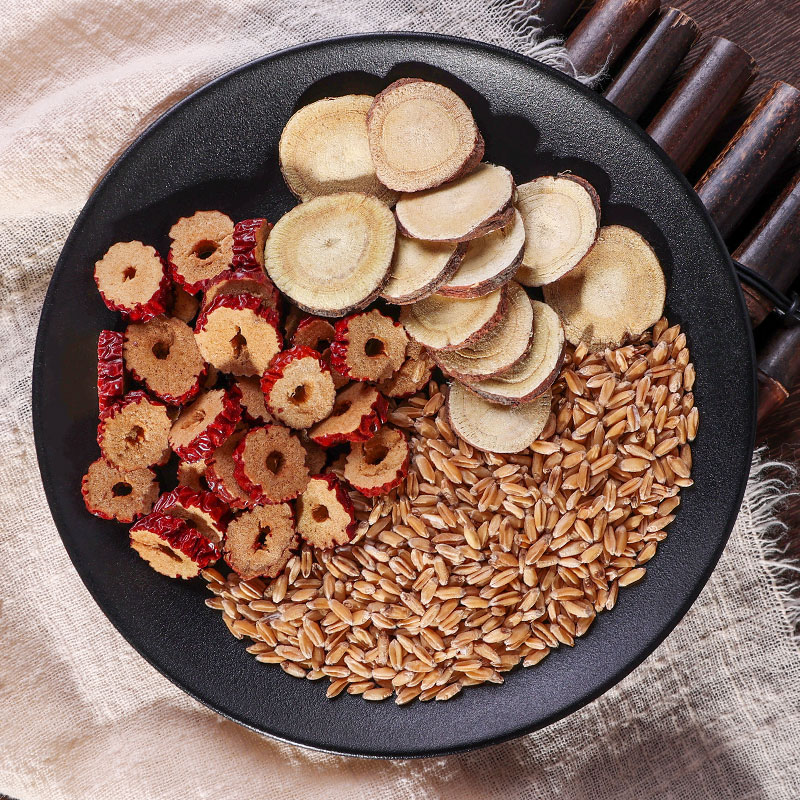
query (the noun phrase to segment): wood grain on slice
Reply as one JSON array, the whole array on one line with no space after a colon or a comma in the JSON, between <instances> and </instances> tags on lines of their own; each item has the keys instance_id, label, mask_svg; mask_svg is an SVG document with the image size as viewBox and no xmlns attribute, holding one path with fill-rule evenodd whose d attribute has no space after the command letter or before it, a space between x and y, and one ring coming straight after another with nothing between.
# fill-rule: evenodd
<instances>
[{"instance_id":1,"label":"wood grain on slice","mask_svg":"<svg viewBox=\"0 0 800 800\"><path fill-rule=\"evenodd\" d=\"M459 383L451 382L447 403L449 421L454 432L471 445L483 451L498 453L517 453L529 447L537 438L544 428L550 413L551 395L549 390L532 401L515 407L493 403L468 391Z\"/></svg>"},{"instance_id":2,"label":"wood grain on slice","mask_svg":"<svg viewBox=\"0 0 800 800\"><path fill-rule=\"evenodd\" d=\"M640 334L653 325L662 315L666 292L665 279L659 260L649 243L637 232L624 226L612 225L601 229L594 247L576 268L559 280L544 287L545 300L554 308L563 323L567 340L575 346L583 341L592 351L623 344L629 336Z\"/></svg>"},{"instance_id":3,"label":"wood grain on slice","mask_svg":"<svg viewBox=\"0 0 800 800\"><path fill-rule=\"evenodd\" d=\"M600 224L600 201L592 185L577 176L563 174L556 176L543 176L517 188L517 206L523 218L526 242L521 266L517 274L517 280L527 286L540 286L553 282L574 268L594 244Z\"/></svg>"},{"instance_id":4,"label":"wood grain on slice","mask_svg":"<svg viewBox=\"0 0 800 800\"><path fill-rule=\"evenodd\" d=\"M435 350L460 348L474 343L500 323L506 312L508 301L506 287L482 297L473 299L455 299L436 294L403 308L400 319L410 337L421 344Z\"/></svg>"},{"instance_id":5,"label":"wood grain on slice","mask_svg":"<svg viewBox=\"0 0 800 800\"><path fill-rule=\"evenodd\" d=\"M464 381L466 388L478 395L493 402L509 405L517 405L530 401L548 390L557 377L564 359L565 347L565 334L561 323L555 311L546 304L538 301L531 301L533 313L533 335L527 353L509 370L497 376L483 379Z\"/></svg>"},{"instance_id":6,"label":"wood grain on slice","mask_svg":"<svg viewBox=\"0 0 800 800\"><path fill-rule=\"evenodd\" d=\"M390 189L405 192L415 192L435 187L471 171L483 159L484 143L470 110L457 94L442 85L414 78L395 81L375 98L367 117L369 145L378 178Z\"/></svg>"},{"instance_id":7,"label":"wood grain on slice","mask_svg":"<svg viewBox=\"0 0 800 800\"><path fill-rule=\"evenodd\" d=\"M534 329L534 313L531 301L524 289L514 281L507 285L508 299L508 308L500 323L472 345L455 350L441 351L432 351L433 358L444 372L460 380L477 380L502 374L513 368L528 352Z\"/></svg>"},{"instance_id":8,"label":"wood grain on slice","mask_svg":"<svg viewBox=\"0 0 800 800\"><path fill-rule=\"evenodd\" d=\"M305 106L292 115L283 130L279 144L279 159L281 171L290 190L302 201L339 192L355 191L374 196L392 206L399 195L379 182L371 157L367 132L367 114L375 98L368 95L348 95L340 97L322 99Z\"/></svg>"},{"instance_id":9,"label":"wood grain on slice","mask_svg":"<svg viewBox=\"0 0 800 800\"><path fill-rule=\"evenodd\" d=\"M446 284L439 289L440 294L455 297L477 297L495 290L512 279L521 262L525 245L525 229L521 215L515 209L511 222L502 228L469 242L461 264Z\"/></svg>"},{"instance_id":10,"label":"wood grain on slice","mask_svg":"<svg viewBox=\"0 0 800 800\"><path fill-rule=\"evenodd\" d=\"M438 291L442 285L446 283L458 269L461 264L467 245L448 242L429 242L413 239L398 233L389 279L382 293L382 297L389 302L400 305L408 304L424 298Z\"/></svg>"},{"instance_id":11,"label":"wood grain on slice","mask_svg":"<svg viewBox=\"0 0 800 800\"><path fill-rule=\"evenodd\" d=\"M446 185L426 191L401 196L395 208L399 229L408 236L428 241L465 241L479 237L505 226L512 220L514 210L511 204L515 181L507 168L484 163L479 165L473 172Z\"/></svg>"},{"instance_id":12,"label":"wood grain on slice","mask_svg":"<svg viewBox=\"0 0 800 800\"><path fill-rule=\"evenodd\" d=\"M351 192L315 198L294 208L281 218L272 230L265 249L266 267L269 275L279 289L305 311L326 317L341 316L365 306L379 295L387 281L396 239L396 227L393 213L378 199L364 194Z\"/></svg>"}]
</instances>

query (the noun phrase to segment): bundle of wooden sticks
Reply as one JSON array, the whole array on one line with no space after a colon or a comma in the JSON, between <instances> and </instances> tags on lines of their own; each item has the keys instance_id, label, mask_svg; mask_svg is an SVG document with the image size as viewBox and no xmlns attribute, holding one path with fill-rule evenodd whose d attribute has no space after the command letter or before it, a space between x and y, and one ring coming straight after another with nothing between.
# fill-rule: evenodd
<instances>
[{"instance_id":1,"label":"bundle of wooden sticks","mask_svg":"<svg viewBox=\"0 0 800 800\"><path fill-rule=\"evenodd\" d=\"M660 8L660 0L599 0L575 23L583 12L581 0L542 0L538 13L548 34L566 35L566 46L579 73L591 74L604 70L609 76L599 87L605 97L633 119L640 122L683 172L690 175L714 136L757 74L757 65L747 52L730 40L713 36L670 95L663 91L699 36L696 22L678 8ZM771 315L784 319L767 337L758 335L759 422L784 402L800 375L800 310L793 287L800 274L800 170L793 174L780 192L775 191L776 179L787 173L800 137L800 89L777 80L694 185L725 241L742 241L731 254L740 272L747 306L754 330ZM761 206L770 192L778 195L754 227L751 221L753 209ZM742 238L742 226L749 223L751 227Z\"/></svg>"}]
</instances>

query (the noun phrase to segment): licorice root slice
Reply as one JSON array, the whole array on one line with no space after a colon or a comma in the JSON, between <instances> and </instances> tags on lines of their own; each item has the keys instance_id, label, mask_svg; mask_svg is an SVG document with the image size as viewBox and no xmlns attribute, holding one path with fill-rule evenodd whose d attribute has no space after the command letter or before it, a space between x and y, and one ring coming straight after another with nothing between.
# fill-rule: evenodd
<instances>
[{"instance_id":1,"label":"licorice root slice","mask_svg":"<svg viewBox=\"0 0 800 800\"><path fill-rule=\"evenodd\" d=\"M461 349L433 351L433 358L444 372L460 380L474 380L500 375L509 371L525 357L529 350L534 331L534 310L530 299L524 289L517 283L513 281L507 285L508 308L499 324L472 345Z\"/></svg>"},{"instance_id":2,"label":"licorice root slice","mask_svg":"<svg viewBox=\"0 0 800 800\"><path fill-rule=\"evenodd\" d=\"M199 391L206 372L206 364L197 347L192 329L184 322L176 318L159 316L144 322L129 323L125 331L123 348L125 364L134 379L145 385L149 391L168 404L179 406L189 402Z\"/></svg>"},{"instance_id":3,"label":"licorice root slice","mask_svg":"<svg viewBox=\"0 0 800 800\"><path fill-rule=\"evenodd\" d=\"M195 339L200 352L206 361L221 371L238 376L260 376L267 368L272 358L281 350L283 342L279 327L279 315L275 309L266 305L262 298L246 294L217 296L200 313L194 331Z\"/></svg>"},{"instance_id":4,"label":"licorice root slice","mask_svg":"<svg viewBox=\"0 0 800 800\"><path fill-rule=\"evenodd\" d=\"M392 83L376 97L367 117L370 148L377 175L381 182L392 189L404 192L415 192L435 187L471 171L483 158L484 142L469 108L457 94L442 85L414 78L405 78Z\"/></svg>"},{"instance_id":5,"label":"licorice root slice","mask_svg":"<svg viewBox=\"0 0 800 800\"><path fill-rule=\"evenodd\" d=\"M164 261L155 249L138 241L114 243L95 265L94 276L100 295L108 308L123 313L130 321L146 320L163 313L168 306L170 280L166 273Z\"/></svg>"},{"instance_id":6,"label":"licorice root slice","mask_svg":"<svg viewBox=\"0 0 800 800\"><path fill-rule=\"evenodd\" d=\"M230 523L224 547L224 557L227 564L241 577L246 579L258 577L274 578L279 575L288 562L292 552L299 544L299 539L295 531L292 507L285 503L261 506L240 514Z\"/></svg>"},{"instance_id":7,"label":"licorice root slice","mask_svg":"<svg viewBox=\"0 0 800 800\"><path fill-rule=\"evenodd\" d=\"M390 206L396 202L397 194L378 181L370 152L367 130L367 114L375 99L368 95L346 95L313 102L294 113L285 126L279 142L279 158L281 170L288 187L303 202L315 197L344 192L358 192L376 197Z\"/></svg>"},{"instance_id":8,"label":"licorice root slice","mask_svg":"<svg viewBox=\"0 0 800 800\"><path fill-rule=\"evenodd\" d=\"M662 315L666 292L665 278L657 256L648 242L637 232L624 226L612 225L601 229L594 247L575 269L556 282L545 287L544 297L561 318L568 342L576 345L583 341L592 350L620 346L630 337L639 335L653 325Z\"/></svg>"},{"instance_id":9,"label":"licorice root slice","mask_svg":"<svg viewBox=\"0 0 800 800\"><path fill-rule=\"evenodd\" d=\"M386 420L388 415L388 402L374 386L361 382L355 382L338 393L333 410L329 417L317 424L309 430L309 437L320 446L327 447L341 443L363 441L372 437Z\"/></svg>"},{"instance_id":10,"label":"licorice root slice","mask_svg":"<svg viewBox=\"0 0 800 800\"><path fill-rule=\"evenodd\" d=\"M450 280L461 264L466 247L465 245L452 242L426 242L410 238L399 233L392 262L389 280L384 288L381 296L390 303L401 305L409 304L435 293L442 286Z\"/></svg>"},{"instance_id":11,"label":"licorice root slice","mask_svg":"<svg viewBox=\"0 0 800 800\"><path fill-rule=\"evenodd\" d=\"M171 424L165 405L148 397L144 391L132 391L100 413L98 429L98 443L104 457L112 464L124 472L165 464L169 458L170 448L168 440Z\"/></svg>"},{"instance_id":12,"label":"licorice root slice","mask_svg":"<svg viewBox=\"0 0 800 800\"><path fill-rule=\"evenodd\" d=\"M507 310L508 298L507 288L503 287L487 295L472 299L455 299L436 294L403 308L400 320L410 337L421 344L435 350L462 348L477 342L501 321Z\"/></svg>"},{"instance_id":13,"label":"licorice root slice","mask_svg":"<svg viewBox=\"0 0 800 800\"><path fill-rule=\"evenodd\" d=\"M473 239L468 243L462 262L454 275L437 291L442 295L454 297L469 298L482 296L496 290L513 278L521 262L525 245L525 231L521 215L515 209L511 222L504 227L479 238Z\"/></svg>"},{"instance_id":14,"label":"licorice root slice","mask_svg":"<svg viewBox=\"0 0 800 800\"><path fill-rule=\"evenodd\" d=\"M263 273L264 267L264 251L265 243L272 226L265 218L253 218L239 221L234 227L232 237L232 249L231 270L236 271L254 271L258 273Z\"/></svg>"},{"instance_id":15,"label":"licorice root slice","mask_svg":"<svg viewBox=\"0 0 800 800\"><path fill-rule=\"evenodd\" d=\"M99 410L101 411L107 408L124 395L124 385L125 381L124 372L123 343L124 338L123 333L109 330L102 330L98 338L97 353L98 357L97 380L98 400Z\"/></svg>"},{"instance_id":16,"label":"licorice root slice","mask_svg":"<svg viewBox=\"0 0 800 800\"><path fill-rule=\"evenodd\" d=\"M513 220L514 209L511 203L514 189L514 179L507 168L486 163L482 163L470 174L438 188L412 194L405 194L398 200L395 211L399 230L407 236L427 241L445 241L456 242L465 241L480 237L509 224Z\"/></svg>"},{"instance_id":17,"label":"licorice root slice","mask_svg":"<svg viewBox=\"0 0 800 800\"><path fill-rule=\"evenodd\" d=\"M330 347L331 353L331 364L341 374L358 381L377 381L388 379L405 361L408 337L402 325L374 308L372 311L357 313L338 321L335 326L335 338Z\"/></svg>"},{"instance_id":18,"label":"licorice root slice","mask_svg":"<svg viewBox=\"0 0 800 800\"><path fill-rule=\"evenodd\" d=\"M234 474L238 483L255 503L282 503L296 498L305 488L309 479L305 450L297 437L282 425L274 424L250 430L242 439L233 454L235 465Z\"/></svg>"},{"instance_id":19,"label":"licorice root slice","mask_svg":"<svg viewBox=\"0 0 800 800\"><path fill-rule=\"evenodd\" d=\"M155 473L148 468L123 472L101 457L90 465L82 480L82 493L87 510L94 515L109 520L113 519L123 523L132 523L137 517L149 514L158 496L159 486Z\"/></svg>"},{"instance_id":20,"label":"licorice root slice","mask_svg":"<svg viewBox=\"0 0 800 800\"><path fill-rule=\"evenodd\" d=\"M313 477L297 502L297 531L306 542L319 549L327 549L346 544L354 535L356 524L354 506L347 492L335 475L329 473Z\"/></svg>"},{"instance_id":21,"label":"licorice root slice","mask_svg":"<svg viewBox=\"0 0 800 800\"><path fill-rule=\"evenodd\" d=\"M216 562L220 556L220 552L216 544L207 539L187 520L171 516L152 513L134 523L130 530L130 545L154 570L168 577L186 579L196 577L202 569Z\"/></svg>"},{"instance_id":22,"label":"licorice root slice","mask_svg":"<svg viewBox=\"0 0 800 800\"><path fill-rule=\"evenodd\" d=\"M386 494L402 483L407 473L409 464L409 446L405 435L400 431L389 426L384 426L369 440L353 444L350 453L345 456L344 478L349 484L363 495L369 497Z\"/></svg>"},{"instance_id":23,"label":"licorice root slice","mask_svg":"<svg viewBox=\"0 0 800 800\"><path fill-rule=\"evenodd\" d=\"M173 424L169 433L169 443L176 454L182 459L189 462L209 459L215 449L222 445L233 432L242 414L239 389L235 385L228 389L216 389L204 391L189 405L183 409Z\"/></svg>"},{"instance_id":24,"label":"licorice root slice","mask_svg":"<svg viewBox=\"0 0 800 800\"><path fill-rule=\"evenodd\" d=\"M174 281L182 286L191 294L195 294L206 287L209 282L219 274L229 268L233 254L233 240L234 222L226 215L218 211L198 211L191 216L181 218L170 228L169 235L172 242L168 257L169 269Z\"/></svg>"},{"instance_id":25,"label":"licorice root slice","mask_svg":"<svg viewBox=\"0 0 800 800\"><path fill-rule=\"evenodd\" d=\"M305 311L325 317L341 316L365 306L379 295L387 280L395 244L396 224L392 212L380 200L363 194L349 192L315 198L292 209L278 221L267 241L265 253L268 274L279 289Z\"/></svg>"},{"instance_id":26,"label":"licorice root slice","mask_svg":"<svg viewBox=\"0 0 800 800\"><path fill-rule=\"evenodd\" d=\"M454 432L468 443L482 451L498 453L517 453L527 448L539 435L544 428L550 412L551 396L549 390L531 402L514 407L493 403L468 391L460 383L452 382L450 388L447 403L449 421Z\"/></svg>"},{"instance_id":27,"label":"licorice root slice","mask_svg":"<svg viewBox=\"0 0 800 800\"><path fill-rule=\"evenodd\" d=\"M548 390L557 377L564 359L565 347L565 338L564 331L558 316L552 308L546 304L538 301L531 301L533 312L533 336L526 354L520 361L509 370L497 376L478 380L471 379L463 381L467 389L492 402L510 405L517 405L528 402Z\"/></svg>"},{"instance_id":28,"label":"licorice root slice","mask_svg":"<svg viewBox=\"0 0 800 800\"><path fill-rule=\"evenodd\" d=\"M277 420L294 429L305 429L327 417L333 409L336 391L329 369L317 351L305 346L296 346L275 356L261 379L261 387L268 409Z\"/></svg>"},{"instance_id":29,"label":"licorice root slice","mask_svg":"<svg viewBox=\"0 0 800 800\"><path fill-rule=\"evenodd\" d=\"M600 203L596 191L585 179L568 174L538 178L517 188L517 207L522 216L525 230L525 248L517 280L526 286L542 286L553 282L573 269L592 247L596 239L600 222Z\"/></svg>"},{"instance_id":30,"label":"licorice root slice","mask_svg":"<svg viewBox=\"0 0 800 800\"><path fill-rule=\"evenodd\" d=\"M389 379L380 382L377 386L381 393L388 397L397 398L403 398L411 396L425 387L430 379L435 363L428 350L417 342L410 340L406 352L406 360L401 366Z\"/></svg>"}]
</instances>

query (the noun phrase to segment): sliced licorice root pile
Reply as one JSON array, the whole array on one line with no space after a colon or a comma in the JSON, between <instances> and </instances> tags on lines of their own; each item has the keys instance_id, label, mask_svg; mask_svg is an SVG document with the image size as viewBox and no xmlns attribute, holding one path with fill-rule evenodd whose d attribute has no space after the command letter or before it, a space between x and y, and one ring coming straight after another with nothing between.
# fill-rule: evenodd
<instances>
[{"instance_id":1,"label":"sliced licorice root pile","mask_svg":"<svg viewBox=\"0 0 800 800\"><path fill-rule=\"evenodd\" d=\"M576 345L583 341L592 350L620 346L630 337L643 333L662 316L666 292L665 278L659 261L652 247L638 232L624 226L614 225L602 228L592 249L576 268L556 282L544 288L545 299L561 318L568 342Z\"/></svg>"},{"instance_id":2,"label":"sliced licorice root pile","mask_svg":"<svg viewBox=\"0 0 800 800\"><path fill-rule=\"evenodd\" d=\"M499 324L472 345L455 350L445 350L431 351L435 361L445 373L460 380L472 380L490 377L508 372L528 353L534 330L534 313L531 301L524 289L517 283L513 281L507 285L508 307Z\"/></svg>"},{"instance_id":3,"label":"sliced licorice root pile","mask_svg":"<svg viewBox=\"0 0 800 800\"><path fill-rule=\"evenodd\" d=\"M523 218L526 242L521 266L517 274L517 280L527 286L541 286L553 282L573 269L592 247L596 239L600 223L600 203L596 191L585 179L569 174L554 176L544 176L517 187L516 205Z\"/></svg>"},{"instance_id":4,"label":"sliced licorice root pile","mask_svg":"<svg viewBox=\"0 0 800 800\"><path fill-rule=\"evenodd\" d=\"M513 278L521 262L526 240L524 224L521 215L515 209L511 222L504 227L469 242L461 264L450 279L437 292L446 296L467 298L478 297L495 290Z\"/></svg>"},{"instance_id":5,"label":"sliced licorice root pile","mask_svg":"<svg viewBox=\"0 0 800 800\"><path fill-rule=\"evenodd\" d=\"M304 310L326 317L340 316L365 306L380 294L388 278L396 237L396 224L392 212L378 199L360 193L346 192L339 194L315 198L292 209L276 223L267 241L265 255L268 273L278 288Z\"/></svg>"},{"instance_id":6,"label":"sliced licorice root pile","mask_svg":"<svg viewBox=\"0 0 800 800\"><path fill-rule=\"evenodd\" d=\"M279 144L279 160L282 173L289 189L303 202L315 197L343 192L358 192L374 196L392 206L398 195L378 180L370 151L367 129L367 115L375 99L368 95L348 95L318 100L300 109L291 116L283 130Z\"/></svg>"},{"instance_id":7,"label":"sliced licorice root pile","mask_svg":"<svg viewBox=\"0 0 800 800\"><path fill-rule=\"evenodd\" d=\"M551 403L551 393L547 391L531 402L516 406L511 406L494 403L471 393L458 383L451 383L447 403L449 421L454 432L468 443L482 451L498 453L516 453L530 446L543 430L549 416Z\"/></svg>"},{"instance_id":8,"label":"sliced licorice root pile","mask_svg":"<svg viewBox=\"0 0 800 800\"><path fill-rule=\"evenodd\" d=\"M414 194L405 194L398 200L395 211L400 231L410 237L427 241L465 241L480 237L505 226L513 220L514 209L511 203L514 190L514 181L510 171L503 167L486 163L482 163L471 173L443 186Z\"/></svg>"},{"instance_id":9,"label":"sliced licorice root pile","mask_svg":"<svg viewBox=\"0 0 800 800\"><path fill-rule=\"evenodd\" d=\"M548 390L557 377L564 357L565 347L565 337L563 328L557 314L547 304L537 301L531 301L533 312L533 336L528 350L524 357L508 371L496 376L479 380L467 379L463 381L469 390L492 402L509 405L517 405L528 402Z\"/></svg>"},{"instance_id":10,"label":"sliced licorice root pile","mask_svg":"<svg viewBox=\"0 0 800 800\"><path fill-rule=\"evenodd\" d=\"M397 241L388 282L384 288L381 296L389 302L400 305L409 304L437 292L439 288L449 281L461 265L466 246L455 242L427 242L411 238L398 234Z\"/></svg>"},{"instance_id":11,"label":"sliced licorice root pile","mask_svg":"<svg viewBox=\"0 0 800 800\"><path fill-rule=\"evenodd\" d=\"M400 320L410 337L421 344L436 350L461 348L474 343L484 336L501 321L507 310L508 300L508 290L504 287L490 294L475 299L455 299L436 294L405 307L401 313Z\"/></svg>"},{"instance_id":12,"label":"sliced licorice root pile","mask_svg":"<svg viewBox=\"0 0 800 800\"><path fill-rule=\"evenodd\" d=\"M369 144L377 176L385 186L403 192L415 192L435 187L471 171L483 159L484 143L469 107L453 91L439 84L414 78L405 78L391 84L375 98L367 117Z\"/></svg>"}]
</instances>

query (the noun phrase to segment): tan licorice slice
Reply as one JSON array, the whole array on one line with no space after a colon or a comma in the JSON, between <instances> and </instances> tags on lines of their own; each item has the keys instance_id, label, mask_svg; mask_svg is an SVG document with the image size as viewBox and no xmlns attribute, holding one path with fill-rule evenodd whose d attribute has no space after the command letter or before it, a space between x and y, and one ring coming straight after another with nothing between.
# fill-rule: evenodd
<instances>
[{"instance_id":1,"label":"tan licorice slice","mask_svg":"<svg viewBox=\"0 0 800 800\"><path fill-rule=\"evenodd\" d=\"M421 344L433 349L457 349L474 343L498 324L505 313L508 301L506 286L488 295L473 299L454 299L435 294L402 309L400 320L410 337Z\"/></svg>"},{"instance_id":2,"label":"tan licorice slice","mask_svg":"<svg viewBox=\"0 0 800 800\"><path fill-rule=\"evenodd\" d=\"M518 186L516 204L524 222L526 242L521 266L517 274L517 280L527 286L540 286L553 282L574 268L595 243L600 222L600 203L596 191L587 181L577 176L564 174L553 177L548 175Z\"/></svg>"},{"instance_id":3,"label":"tan licorice slice","mask_svg":"<svg viewBox=\"0 0 800 800\"><path fill-rule=\"evenodd\" d=\"M525 243L525 231L521 215L515 209L511 222L504 227L479 238L473 239L467 244L467 248L460 266L447 283L438 290L440 294L455 297L477 297L495 290L513 278L521 262Z\"/></svg>"},{"instance_id":4,"label":"tan licorice slice","mask_svg":"<svg viewBox=\"0 0 800 800\"><path fill-rule=\"evenodd\" d=\"M514 186L513 176L506 168L482 162L472 173L437 188L413 194L404 194L398 201L395 210L399 229L409 237L430 241L465 241L479 237L505 226L512 220L514 212L511 202Z\"/></svg>"},{"instance_id":5,"label":"tan licorice slice","mask_svg":"<svg viewBox=\"0 0 800 800\"><path fill-rule=\"evenodd\" d=\"M318 100L300 109L291 116L282 133L279 144L279 158L281 170L289 189L303 202L319 196L351 191L372 195L392 206L397 201L397 193L389 189L378 180L370 153L366 120L374 98L368 95L348 95Z\"/></svg>"},{"instance_id":6,"label":"tan licorice slice","mask_svg":"<svg viewBox=\"0 0 800 800\"><path fill-rule=\"evenodd\" d=\"M458 350L442 351L432 351L435 360L442 370L453 377L466 380L480 379L505 373L527 355L532 336L534 316L532 304L525 290L513 281L507 285L508 299L508 308L500 323L484 336L472 345Z\"/></svg>"},{"instance_id":7,"label":"tan licorice slice","mask_svg":"<svg viewBox=\"0 0 800 800\"><path fill-rule=\"evenodd\" d=\"M279 289L305 311L322 316L341 316L366 305L378 296L387 280L395 244L396 228L394 217L386 205L376 198L359 193L349 192L315 198L292 209L277 222L267 240L265 251L266 267L270 277Z\"/></svg>"},{"instance_id":8,"label":"tan licorice slice","mask_svg":"<svg viewBox=\"0 0 800 800\"><path fill-rule=\"evenodd\" d=\"M414 192L432 188L472 170L483 158L484 142L469 108L453 91L438 84L413 78L395 81L376 97L367 117L370 150L378 178L389 188L404 192Z\"/></svg>"},{"instance_id":9,"label":"tan licorice slice","mask_svg":"<svg viewBox=\"0 0 800 800\"><path fill-rule=\"evenodd\" d=\"M528 447L539 435L545 426L550 412L551 394L547 391L531 402L514 407L493 403L469 392L460 384L454 381L450 386L447 405L450 424L454 432L472 446L487 452L502 453L516 453Z\"/></svg>"},{"instance_id":10,"label":"tan licorice slice","mask_svg":"<svg viewBox=\"0 0 800 800\"><path fill-rule=\"evenodd\" d=\"M612 225L601 229L594 247L575 269L556 282L544 287L545 298L558 314L564 326L567 340L576 345L582 341L592 350L618 346L632 336L639 335L653 325L662 315L666 292L665 278L659 261L651 246L639 233L624 226Z\"/></svg>"},{"instance_id":11,"label":"tan licorice slice","mask_svg":"<svg viewBox=\"0 0 800 800\"><path fill-rule=\"evenodd\" d=\"M448 242L427 242L414 239L398 234L389 280L382 293L382 297L392 303L402 305L409 304L433 294L452 277L461 264L466 246Z\"/></svg>"},{"instance_id":12,"label":"tan licorice slice","mask_svg":"<svg viewBox=\"0 0 800 800\"><path fill-rule=\"evenodd\" d=\"M564 331L557 315L547 304L532 300L533 316L533 336L527 354L511 369L498 376L476 381L472 380L464 381L468 389L493 402L509 405L516 405L530 401L547 390L557 377L564 357L565 345Z\"/></svg>"}]
</instances>

